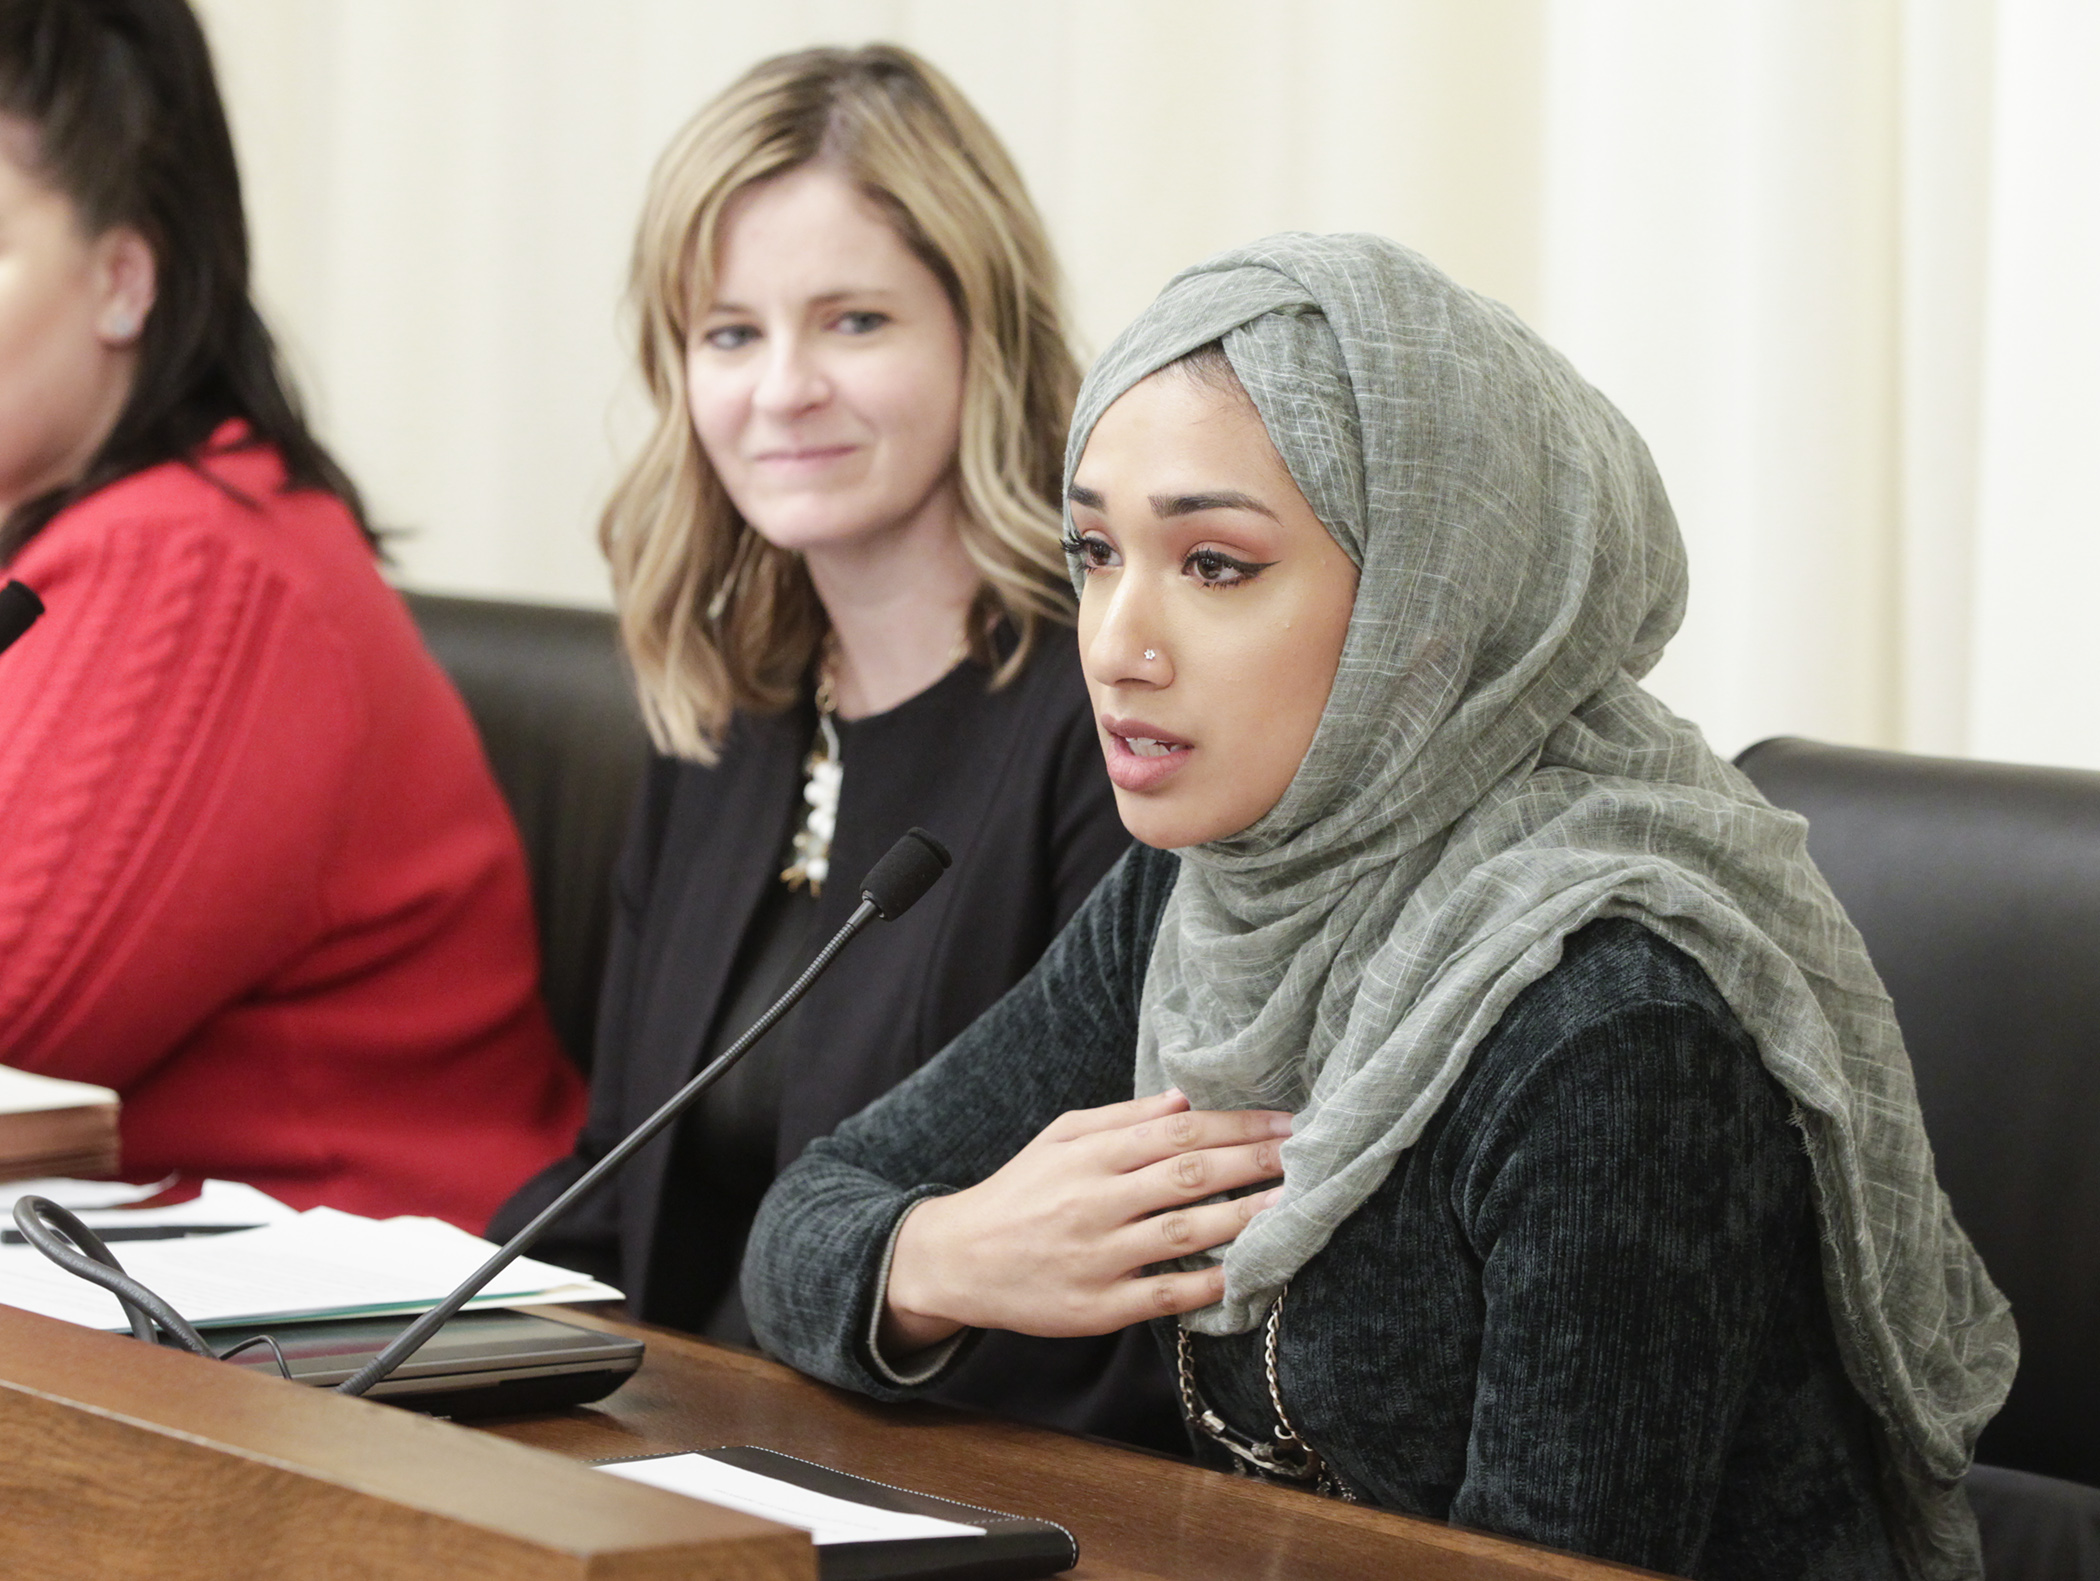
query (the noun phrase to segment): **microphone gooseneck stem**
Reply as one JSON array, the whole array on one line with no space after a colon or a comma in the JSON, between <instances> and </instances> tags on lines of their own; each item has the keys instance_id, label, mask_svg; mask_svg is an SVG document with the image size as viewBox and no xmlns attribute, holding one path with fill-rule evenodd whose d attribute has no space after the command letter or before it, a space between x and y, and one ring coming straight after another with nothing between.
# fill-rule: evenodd
<instances>
[{"instance_id":1,"label":"microphone gooseneck stem","mask_svg":"<svg viewBox=\"0 0 2100 1581\"><path fill-rule=\"evenodd\" d=\"M664 1130L794 1006L843 946L882 912L873 898L864 897L850 917L782 996L734 1044L707 1065L641 1125L560 1194L444 1300L417 1319L361 1369L337 1387L337 1392L361 1396L425 1344L435 1333L572 1206L613 1174L628 1158Z\"/></svg>"}]
</instances>

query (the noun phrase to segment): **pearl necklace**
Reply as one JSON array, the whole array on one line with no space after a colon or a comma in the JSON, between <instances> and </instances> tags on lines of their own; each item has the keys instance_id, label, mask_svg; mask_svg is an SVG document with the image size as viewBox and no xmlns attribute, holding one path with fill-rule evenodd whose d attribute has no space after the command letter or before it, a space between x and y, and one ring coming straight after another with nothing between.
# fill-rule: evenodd
<instances>
[{"instance_id":1,"label":"pearl necklace","mask_svg":"<svg viewBox=\"0 0 2100 1581\"><path fill-rule=\"evenodd\" d=\"M819 896L828 874L843 779L842 751L835 725L838 652L836 635L827 635L821 653L815 690L818 725L817 736L803 764L804 780L802 798L806 808L801 826L790 842L794 857L778 877L793 890L807 883L813 897ZM968 653L967 635L959 632L949 656L947 670L952 670Z\"/></svg>"},{"instance_id":2,"label":"pearl necklace","mask_svg":"<svg viewBox=\"0 0 2100 1581\"><path fill-rule=\"evenodd\" d=\"M803 766L805 778L802 796L807 808L802 825L792 839L793 860L778 876L793 890L807 882L812 896L819 896L828 875L831 843L834 835L843 776L842 754L834 720L836 706L832 647L828 642L817 682L818 733Z\"/></svg>"}]
</instances>

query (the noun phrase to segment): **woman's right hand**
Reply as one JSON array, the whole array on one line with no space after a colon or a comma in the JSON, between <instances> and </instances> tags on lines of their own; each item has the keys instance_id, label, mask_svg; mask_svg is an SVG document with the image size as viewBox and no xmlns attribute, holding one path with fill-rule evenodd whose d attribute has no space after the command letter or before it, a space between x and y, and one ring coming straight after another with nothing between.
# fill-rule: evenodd
<instances>
[{"instance_id":1,"label":"woman's right hand","mask_svg":"<svg viewBox=\"0 0 2100 1581\"><path fill-rule=\"evenodd\" d=\"M1280 1193L1274 1190L1211 1204L1202 1198L1280 1176L1280 1140L1290 1133L1290 1115L1274 1111L1194 1111L1178 1091L1155 1096L1061 1115L996 1173L971 1188L916 1203L900 1226L890 1267L880 1339L884 1354L894 1360L940 1342L965 1327L998 1328L1039 1336L1077 1336L1110 1333L1139 1321L1201 1308L1222 1297L1222 1268L1143 1275L1143 1268L1226 1243Z\"/></svg>"}]
</instances>

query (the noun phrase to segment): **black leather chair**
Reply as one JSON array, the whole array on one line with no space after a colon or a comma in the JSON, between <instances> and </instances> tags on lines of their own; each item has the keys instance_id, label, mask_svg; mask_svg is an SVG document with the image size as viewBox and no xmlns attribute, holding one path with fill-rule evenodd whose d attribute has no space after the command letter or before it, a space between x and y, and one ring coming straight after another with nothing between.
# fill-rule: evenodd
<instances>
[{"instance_id":1,"label":"black leather chair","mask_svg":"<svg viewBox=\"0 0 2100 1581\"><path fill-rule=\"evenodd\" d=\"M1737 762L1771 801L1809 818L1808 848L1861 932L1890 994L1909 1049L1942 1184L1995 1280L2011 1300L2023 1344L2020 1370L2005 1408L1983 1433L1978 1457L2004 1469L2100 1485L2100 773L1935 758L1777 738L1749 748ZM2025 1575L2100 1575L2100 1491L2056 1488L1982 1467L1971 1487L1989 1545L2009 1541L2006 1522L2021 1500L2052 1495L2083 1532L2083 1557L2017 1567ZM2016 1573L2001 1551L1990 1573Z\"/></svg>"},{"instance_id":2,"label":"black leather chair","mask_svg":"<svg viewBox=\"0 0 2100 1581\"><path fill-rule=\"evenodd\" d=\"M583 1069L590 1065L599 990L612 916L611 875L649 750L610 615L587 610L409 593L407 602L426 643L463 694L523 838L531 875L541 941L543 993L561 1043Z\"/></svg>"}]
</instances>

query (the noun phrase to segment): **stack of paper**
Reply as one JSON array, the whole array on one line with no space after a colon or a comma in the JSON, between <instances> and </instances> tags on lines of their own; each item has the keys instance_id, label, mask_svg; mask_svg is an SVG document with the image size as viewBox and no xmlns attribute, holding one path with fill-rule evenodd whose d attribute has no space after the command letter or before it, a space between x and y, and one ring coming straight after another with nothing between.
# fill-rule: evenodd
<instances>
[{"instance_id":1,"label":"stack of paper","mask_svg":"<svg viewBox=\"0 0 2100 1581\"><path fill-rule=\"evenodd\" d=\"M118 1168L118 1093L105 1087L50 1077L0 1066L0 1181L55 1175L95 1175L112 1173Z\"/></svg>"},{"instance_id":2,"label":"stack of paper","mask_svg":"<svg viewBox=\"0 0 2100 1581\"><path fill-rule=\"evenodd\" d=\"M112 1247L127 1272L167 1300L193 1324L270 1323L417 1312L433 1306L495 1251L494 1245L436 1219L409 1217L377 1221L318 1207L251 1230L173 1240L124 1242ZM118 1331L128 1326L114 1297L58 1267L29 1246L0 1246L0 1302L91 1327ZM499 1275L471 1305L509 1307L620 1299L620 1292L573 1272L522 1258ZM211 1211L184 1204L195 1222L229 1222L222 1214L238 1206L222 1192ZM127 1220L137 1219L140 1210L124 1210Z\"/></svg>"}]
</instances>

